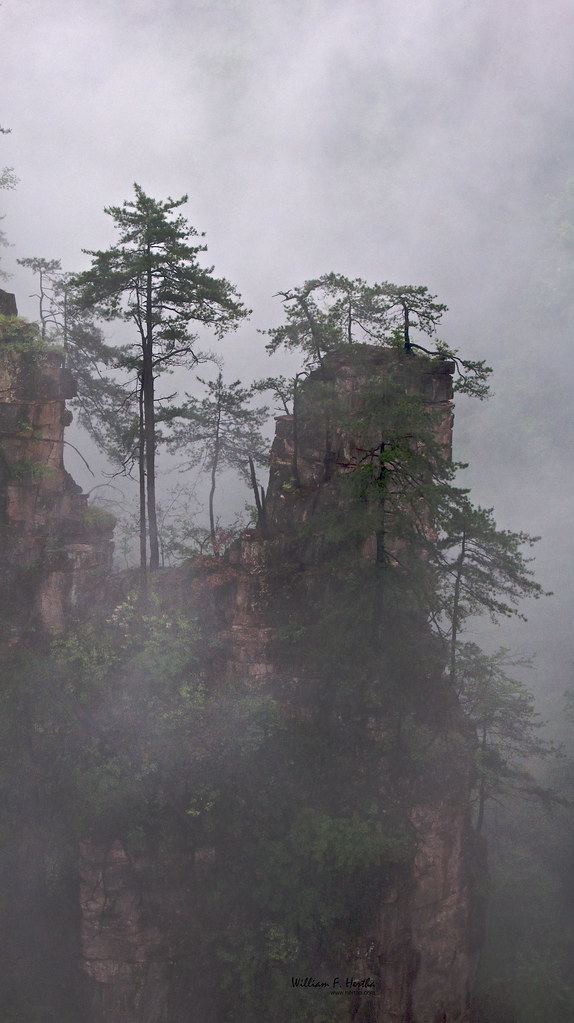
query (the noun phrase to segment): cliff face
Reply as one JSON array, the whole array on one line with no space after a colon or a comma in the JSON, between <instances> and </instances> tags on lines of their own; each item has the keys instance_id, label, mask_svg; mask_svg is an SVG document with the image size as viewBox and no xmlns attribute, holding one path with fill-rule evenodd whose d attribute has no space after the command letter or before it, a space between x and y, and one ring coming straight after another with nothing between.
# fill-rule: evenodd
<instances>
[{"instance_id":1,"label":"cliff face","mask_svg":"<svg viewBox=\"0 0 574 1023\"><path fill-rule=\"evenodd\" d=\"M486 869L484 846L471 827L468 803L474 777L470 762L446 743L440 754L440 763L428 769L411 790L409 816L415 838L416 851L411 871L399 874L381 897L378 930L371 935L377 949L376 1023L452 1023L466 1019L482 941L483 907L477 892ZM329 358L322 370L310 374L299 398L299 428L291 416L279 417L272 451L267 502L270 529L277 528L288 537L302 523L317 519L336 502L338 477L368 460L384 439L380 431L383 406L398 402L400 396L421 398L433 418L432 434L444 457L450 458L452 446L452 362L419 360L397 351L365 347L360 354L339 352ZM434 712L423 706L418 709L422 720L439 734L444 720L452 719L453 735L466 732L449 695L445 690ZM326 390L342 417L318 437L313 409L318 400L324 403ZM366 562L376 557L375 537L363 544L362 555ZM373 415L360 415L369 401L373 404ZM441 681L430 678L428 684L440 692Z\"/></svg>"},{"instance_id":2,"label":"cliff face","mask_svg":"<svg viewBox=\"0 0 574 1023\"><path fill-rule=\"evenodd\" d=\"M289 690L293 666L279 660L276 623L268 614L278 561L299 559L303 572L319 564L324 555L321 521L338 503L337 482L382 443L376 416L397 397L422 394L427 408L435 410L434 437L446 455L450 452L452 422L450 365L367 347L358 355L336 354L319 374L312 374L296 395L296 415L278 418L264 516L256 529L246 530L227 556L157 576L156 591L197 616L217 653L212 678L244 680L252 694L273 687L278 677ZM372 928L359 939L351 973L374 980L374 996L362 1005L348 999L349 1016L375 1023L457 1023L468 1019L467 1008L481 942L481 906L476 894L476 878L484 869L484 854L472 831L469 812L472 772L469 757L460 751L468 738L449 695L435 678L432 712L422 698L415 712L429 733L437 736L437 752L404 795L414 854L388 876L374 907ZM0 496L3 617L10 643L29 625L60 630L70 615L81 614L103 595L105 576L111 564L110 521L96 518L62 464L64 429L70 419L64 404L74 389L57 353L39 352L23 345L16 319L0 344ZM116 834L84 839L79 854L79 895L81 918L81 967L88 984L88 1023L222 1023L213 994L219 980L201 954L203 935L211 923L196 912L199 891L210 884L210 870L220 853L215 843L162 854L159 861L146 855L136 841ZM357 430L357 412L367 400L374 402L373 421ZM357 554L368 565L376 557L377 540L368 537ZM282 1019L289 1019L289 1005L282 1004ZM317 403L329 412L317 417ZM298 530L309 525L303 543Z\"/></svg>"},{"instance_id":3,"label":"cliff face","mask_svg":"<svg viewBox=\"0 0 574 1023\"><path fill-rule=\"evenodd\" d=\"M179 600L209 621L225 654L219 667L222 675L250 680L254 690L272 684L277 676L289 676L290 665L277 662L276 636L267 614L273 579L272 564L295 556L310 567L321 558L321 515L337 502L337 476L344 474L381 440L374 426L369 436L353 434L352 422L366 389L384 395L392 376L394 394L421 395L435 414L434 435L443 452L449 456L452 432L452 365L446 362L422 363L388 350L364 349L361 370L345 353L332 356L321 374L311 374L298 397L297 417L280 416L272 450L265 518L256 529L246 531L224 561L208 563L192 580L181 570L162 583L179 589ZM469 810L472 770L455 739L465 731L447 691L441 700L435 693L435 721L423 705L418 709L425 726L440 732L445 720L452 720L449 742L443 743L434 763L411 788L408 811L416 852L408 869L400 868L381 893L377 924L364 938L353 968L357 977L373 977L376 990L363 1018L379 1023L458 1023L469 1019L467 1012L481 944L482 912L475 881L484 873L484 851L472 831ZM159 892L152 879L145 883L146 865L139 862L140 883L128 850L118 845L96 848L86 844L82 855L83 965L92 983L95 1023L146 1023L187 1019L220 1020L201 971L190 978L186 1013L180 1017L170 997L170 979L179 949L190 948L195 924L185 910L196 869L187 870L187 894L173 864L173 888ZM347 423L317 434L317 421L313 411L317 398L324 402L326 382L333 408L351 410ZM293 544L299 526L312 520L316 525L295 554ZM375 542L366 542L361 553L367 563L374 557ZM216 849L199 850L200 857L218 856ZM179 890L179 910L172 899ZM104 911L113 903L114 913Z\"/></svg>"},{"instance_id":4,"label":"cliff face","mask_svg":"<svg viewBox=\"0 0 574 1023\"><path fill-rule=\"evenodd\" d=\"M422 361L395 350L355 344L351 352L339 351L329 356L322 369L313 371L299 388L295 398L295 415L278 417L271 458L269 488L266 503L272 528L293 534L302 522L330 507L337 476L358 467L383 441L380 423L400 395L407 401L423 399L424 405L435 416L434 435L446 458L450 457L452 441L452 381L453 363L446 360Z\"/></svg>"},{"instance_id":5,"label":"cliff face","mask_svg":"<svg viewBox=\"0 0 574 1023\"><path fill-rule=\"evenodd\" d=\"M3 305L13 311L3 322L0 338L0 557L3 568L2 605L1 612L10 634L16 635L27 628L60 629L71 614L83 613L102 591L102 578L111 569L113 519L88 508L88 500L63 466L64 429L72 421L64 400L75 396L74 380L63 366L63 354L40 345L27 324L17 318L13 296L7 296Z\"/></svg>"}]
</instances>

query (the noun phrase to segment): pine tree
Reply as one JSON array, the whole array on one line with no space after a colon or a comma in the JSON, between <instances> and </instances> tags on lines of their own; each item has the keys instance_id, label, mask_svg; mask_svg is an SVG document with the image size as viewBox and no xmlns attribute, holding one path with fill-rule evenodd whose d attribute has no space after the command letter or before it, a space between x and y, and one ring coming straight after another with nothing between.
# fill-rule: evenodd
<instances>
[{"instance_id":1,"label":"pine tree","mask_svg":"<svg viewBox=\"0 0 574 1023\"><path fill-rule=\"evenodd\" d=\"M507 649L501 648L493 654L486 654L473 642L460 643L457 653L457 672L459 696L462 708L476 732L478 740L475 755L477 784L476 831L482 830L487 800L513 786L524 794L538 796L547 801L556 801L555 793L537 783L526 765L534 759L539 759L558 752L557 748L538 734L544 723L536 712L534 697L524 683L508 674L509 669L531 667L531 661L511 657Z\"/></svg>"},{"instance_id":2,"label":"pine tree","mask_svg":"<svg viewBox=\"0 0 574 1023\"><path fill-rule=\"evenodd\" d=\"M529 565L532 560L523 551L532 547L539 539L526 533L498 529L493 517L493 510L473 506L465 491L451 489L442 493L436 519L439 532L436 542L429 546L429 556L437 568L441 602L441 611L448 638L450 675L453 686L457 687L457 659L460 634L466 620L473 616L486 613L494 622L502 617L521 616L518 606L523 599L537 599L546 594L540 584L535 581L534 574Z\"/></svg>"},{"instance_id":3,"label":"pine tree","mask_svg":"<svg viewBox=\"0 0 574 1023\"><path fill-rule=\"evenodd\" d=\"M165 419L171 419L175 412L179 420L172 428L171 449L185 454L184 466L201 465L210 474L209 517L212 547L216 551L217 543L214 498L218 473L225 467L237 470L245 480L251 482L250 463L265 464L266 458L263 441L259 432L268 415L268 408L250 408L249 404L255 392L255 387L243 388L239 380L225 385L221 370L215 381L199 379L204 388L204 398L196 398L188 395L186 403L180 408L167 413Z\"/></svg>"},{"instance_id":4,"label":"pine tree","mask_svg":"<svg viewBox=\"0 0 574 1023\"><path fill-rule=\"evenodd\" d=\"M201 268L197 258L207 247L193 241L199 234L177 211L187 200L187 196L159 201L149 197L136 183L135 200L105 209L119 233L118 244L104 251L85 250L92 258L92 267L73 279L83 303L105 319L120 318L135 325L137 339L124 350L123 366L137 376L139 433L138 438L138 456L140 483L140 550L142 569L146 567L147 554L146 533L149 538L149 566L152 570L160 566L156 502L156 453L158 438L156 427L156 378L177 366L192 366L197 360L194 348L197 338L197 328L202 325L211 327L218 337L235 328L248 314L235 289L226 279L213 277L213 267Z\"/></svg>"},{"instance_id":5,"label":"pine tree","mask_svg":"<svg viewBox=\"0 0 574 1023\"><path fill-rule=\"evenodd\" d=\"M360 278L350 279L339 274L329 273L319 278L306 281L303 285L278 293L285 306L285 323L266 332L270 339L266 347L271 355L281 347L303 351L306 369L321 368L327 353L350 344L364 343L404 349L409 352L419 350L427 354L454 361L457 371L456 390L482 398L488 395L488 377L491 371L483 360L463 359L443 342L437 339L435 352L413 340L410 330L415 329L433 339L447 306L438 302L425 286L395 285L388 282L369 284Z\"/></svg>"}]
</instances>

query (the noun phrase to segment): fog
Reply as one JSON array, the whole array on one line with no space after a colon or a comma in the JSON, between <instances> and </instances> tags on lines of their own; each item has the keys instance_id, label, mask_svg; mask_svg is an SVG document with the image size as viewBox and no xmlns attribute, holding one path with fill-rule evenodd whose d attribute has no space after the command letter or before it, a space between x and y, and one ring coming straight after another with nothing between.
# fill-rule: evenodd
<instances>
[{"instance_id":1,"label":"fog","mask_svg":"<svg viewBox=\"0 0 574 1023\"><path fill-rule=\"evenodd\" d=\"M463 399L456 408L456 456L472 465L463 477L480 503L497 508L498 524L542 536L537 559L539 580L556 595L530 612L531 626L508 633L520 653L539 651L535 688L558 694L569 684L572 550L569 456L574 440L567 408L573 359L566 294L554 286L561 257L552 231L550 196L561 193L573 169L574 9L564 0L469 3L465 0L311 0L305 4L290 0L103 0L98 5L80 0L5 0L0 8L2 98L0 124L12 132L0 138L0 165L13 166L20 180L16 190L2 192L3 228L13 247L0 254L22 313L34 317L33 283L15 260L29 255L61 259L65 270L83 269L89 260L80 250L105 246L113 240L113 226L102 207L130 198L134 180L157 199L189 193L186 216L206 236L210 264L236 284L253 313L251 322L221 344L228 374L248 380L272 371L259 330L279 323L282 310L276 292L332 270L367 279L424 284L450 307L440 334L469 358L484 358L494 367L493 398L480 406ZM78 460L70 468L86 489L94 485Z\"/></svg>"},{"instance_id":2,"label":"fog","mask_svg":"<svg viewBox=\"0 0 574 1023\"><path fill-rule=\"evenodd\" d=\"M15 293L21 315L36 318L35 282L16 260L28 257L59 259L67 272L85 269L91 260L81 250L105 248L116 239L106 208L132 198L134 181L155 198L190 196L183 214L206 237L208 265L235 284L253 316L215 348L224 359L226 378L244 381L297 369L294 356L267 357L261 332L282 322L280 292L331 271L368 280L423 285L449 307L438 334L467 359L483 359L493 367L492 397L484 402L461 397L455 409L455 458L470 465L459 474L477 504L495 509L498 526L540 536L535 563L537 579L554 595L524 607L529 623L515 619L496 626L481 618L464 633L490 651L506 645L517 658L535 656L533 670L524 676L553 735L564 737L563 692L572 687L573 537L572 533L574 428L569 397L574 370L574 247L559 240L556 201L574 177L574 4L562 0L221 0L0 0L0 128L0 168L12 167L19 180L15 190L0 190L0 227L11 245L0 249L1 286ZM519 835L516 861L509 860L509 904L532 897L534 924L524 909L525 931L536 931L537 899L568 912L574 901L566 812L552 851L552 819L541 832L511 800L493 815L511 849L513 825ZM114 499L118 491L106 489L108 469L89 438L73 424L65 464L84 489ZM228 481L218 494L221 515L231 520L243 507L247 493ZM183 482L195 487L197 474L167 473L164 455L159 458L162 499ZM134 702L155 737L154 709L135 671ZM562 968L574 948L572 934L556 920L547 930L564 949ZM170 390L193 390L194 375L180 371L168 380ZM125 323L104 325L110 344L130 338ZM495 960L507 939L504 921L490 946ZM61 683L46 672L47 701ZM24 892L30 866L20 854ZM551 994L554 974L548 968L542 979ZM142 735L136 714L133 730L134 748ZM49 754L60 742L47 728ZM189 514L196 514L196 498L189 496ZM533 884L525 883L531 855Z\"/></svg>"}]
</instances>

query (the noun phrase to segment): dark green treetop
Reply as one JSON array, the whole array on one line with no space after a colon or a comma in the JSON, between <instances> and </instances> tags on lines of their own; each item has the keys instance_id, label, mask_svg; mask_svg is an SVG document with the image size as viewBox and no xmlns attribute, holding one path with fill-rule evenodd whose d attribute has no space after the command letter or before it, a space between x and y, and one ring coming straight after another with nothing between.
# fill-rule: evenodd
<instances>
[{"instance_id":1,"label":"dark green treetop","mask_svg":"<svg viewBox=\"0 0 574 1023\"><path fill-rule=\"evenodd\" d=\"M304 352L306 370L322 366L325 355L347 344L363 343L402 348L407 351L419 350L427 354L454 361L458 372L455 389L482 398L488 394L488 377L491 371L484 361L462 359L443 342L437 340L434 352L413 340L411 333L413 329L429 337L435 337L438 325L447 306L438 302L425 286L397 285L386 282L371 285L359 278L350 279L339 274L331 273L305 282L302 286L279 292L285 307L285 323L266 332L270 339L266 347L271 355L281 347Z\"/></svg>"},{"instance_id":2,"label":"dark green treetop","mask_svg":"<svg viewBox=\"0 0 574 1023\"><path fill-rule=\"evenodd\" d=\"M117 245L102 251L83 250L92 257L92 268L76 276L75 283L80 289L84 304L93 306L104 319L122 318L135 324L140 337L137 347L153 342L153 364L155 372L174 366L177 360L194 360L193 347L197 340L197 324L209 325L219 337L235 327L249 314L234 288L227 280L213 277L213 267L202 267L198 261L199 254L208 250L202 242L193 245L192 239L204 237L181 216L174 212L188 201L187 194L176 200L169 198L162 202L149 197L138 184L134 184L135 201L126 201L121 207L113 206L105 208L120 234Z\"/></svg>"}]
</instances>

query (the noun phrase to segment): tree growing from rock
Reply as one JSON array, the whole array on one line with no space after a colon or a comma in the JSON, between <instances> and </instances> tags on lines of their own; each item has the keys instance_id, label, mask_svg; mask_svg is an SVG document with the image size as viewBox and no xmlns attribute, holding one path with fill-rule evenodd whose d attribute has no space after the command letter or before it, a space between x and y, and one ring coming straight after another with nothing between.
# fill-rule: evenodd
<instances>
[{"instance_id":1,"label":"tree growing from rock","mask_svg":"<svg viewBox=\"0 0 574 1023\"><path fill-rule=\"evenodd\" d=\"M399 347L410 353L417 349L439 358L454 360L457 370L456 390L482 398L488 395L488 377L491 371L484 361L464 359L442 341L437 340L434 353L414 340L411 331L415 329L433 339L446 308L425 286L397 285L387 282L370 284L359 278L351 279L339 274L330 273L306 282L301 286L279 292L285 308L285 323L266 332L270 339L265 348L272 354L282 347L303 352L306 369L322 368L325 355L348 344L366 343L390 347Z\"/></svg>"},{"instance_id":2,"label":"tree growing from rock","mask_svg":"<svg viewBox=\"0 0 574 1023\"><path fill-rule=\"evenodd\" d=\"M138 457L140 484L140 560L144 569L147 562L146 535L149 540L149 569L157 569L160 561L156 504L156 454L158 442L156 410L156 382L159 375L180 366L190 367L197 362L195 347L200 327L211 327L218 338L234 328L249 314L235 289L227 280L213 276L213 267L201 267L198 258L207 247L196 239L202 237L177 211L187 200L187 196L163 201L152 199L135 183L135 199L105 209L119 233L118 243L106 250L85 250L92 258L92 266L73 280L83 303L105 319L124 319L135 327L136 339L124 349L122 364L137 377L139 434Z\"/></svg>"},{"instance_id":3,"label":"tree growing from rock","mask_svg":"<svg viewBox=\"0 0 574 1023\"><path fill-rule=\"evenodd\" d=\"M91 311L80 304L76 290L71 285L72 275L63 271L60 260L40 257L25 257L17 260L18 264L29 270L35 277L38 290L31 296L37 298L41 337L44 342L62 347L64 358L64 364L72 375L77 386L77 395L71 406L77 410L79 422L111 460L128 471L137 454L134 448L134 428L136 391L118 380L111 371L121 357L121 351L108 344Z\"/></svg>"},{"instance_id":4,"label":"tree growing from rock","mask_svg":"<svg viewBox=\"0 0 574 1023\"><path fill-rule=\"evenodd\" d=\"M462 707L477 735L477 746L475 751L476 785L476 830L480 832L483 826L487 801L513 787L524 795L537 796L548 802L556 802L556 794L535 781L528 764L559 751L539 733L544 723L535 709L534 697L525 684L509 674L510 669L531 667L531 662L512 658L504 647L492 654L487 654L473 642L459 644L457 655L457 673L459 694Z\"/></svg>"},{"instance_id":5,"label":"tree growing from rock","mask_svg":"<svg viewBox=\"0 0 574 1023\"><path fill-rule=\"evenodd\" d=\"M492 620L520 615L519 604L524 599L537 599L546 594L529 566L532 559L524 552L532 548L538 539L524 532L497 529L492 510L473 506L465 491L453 489L441 495L437 519L438 535L435 542L429 545L429 554L438 571L442 617L446 626L449 649L449 668L452 685L457 688L457 663L460 634L467 619L480 614L488 614Z\"/></svg>"},{"instance_id":6,"label":"tree growing from rock","mask_svg":"<svg viewBox=\"0 0 574 1023\"><path fill-rule=\"evenodd\" d=\"M339 569L343 550L359 551L371 542L371 589L363 617L371 619L371 644L382 658L389 653L389 621L395 616L398 591L412 632L426 619L442 652L445 678L477 733L477 829L482 827L486 800L519 774L518 759L548 752L537 735L533 699L524 685L506 675L507 654L489 657L474 644L461 642L465 628L476 615L487 614L493 621L520 614L520 602L545 595L531 570L528 552L537 541L530 534L496 528L492 510L474 506L467 491L456 485L457 468L442 440L437 415L419 393L410 393L408 368L418 364L422 373L431 370L445 353L439 346L434 354L412 340L411 305L428 318L417 326L431 334L442 308L422 289L382 285L370 291L360 281L346 282L331 275L284 295L287 311L284 325L271 331L270 352L281 346L303 350L312 377L302 385L302 393L313 393L315 424L310 430L308 400L293 403L293 451L298 433L327 437L325 482L339 495L315 504L318 509L331 508L327 516L322 510L322 543L335 543ZM344 360L345 372L354 364L355 385L337 389L329 354L370 340L404 349L383 381L377 378L367 348L363 357L360 349ZM460 367L471 366L459 389L483 397L488 369L481 363L470 364L459 359ZM287 381L271 378L261 382L289 411ZM291 500L307 500L294 466ZM344 435L361 439L348 449L337 440L338 428ZM535 791L533 780L522 776L525 789ZM332 463L337 450L338 472Z\"/></svg>"}]
</instances>

